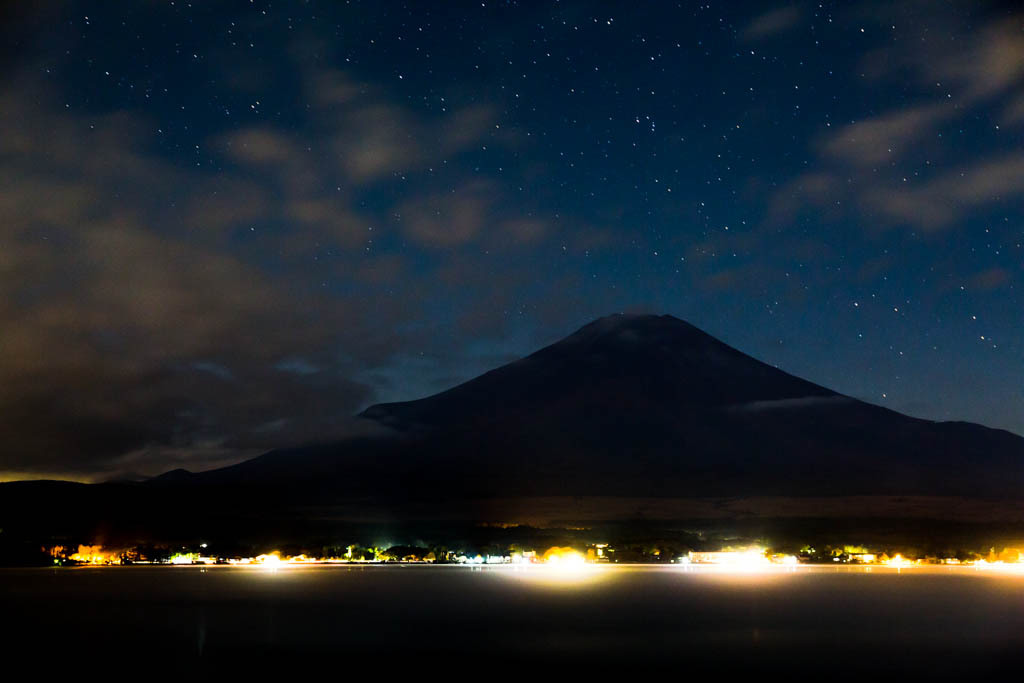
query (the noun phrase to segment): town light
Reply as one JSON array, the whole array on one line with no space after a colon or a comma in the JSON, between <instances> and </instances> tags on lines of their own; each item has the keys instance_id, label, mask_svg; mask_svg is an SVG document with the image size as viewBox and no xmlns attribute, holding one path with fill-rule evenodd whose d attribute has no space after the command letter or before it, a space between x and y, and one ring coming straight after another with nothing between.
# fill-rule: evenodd
<instances>
[{"instance_id":1,"label":"town light","mask_svg":"<svg viewBox=\"0 0 1024 683\"><path fill-rule=\"evenodd\" d=\"M277 568L282 564L282 560L278 551L275 551L271 553L260 555L255 558L256 563L268 568Z\"/></svg>"},{"instance_id":2,"label":"town light","mask_svg":"<svg viewBox=\"0 0 1024 683\"><path fill-rule=\"evenodd\" d=\"M552 547L545 552L543 558L545 562L553 566L568 568L578 567L585 564L585 558L582 554L571 548L567 547Z\"/></svg>"}]
</instances>

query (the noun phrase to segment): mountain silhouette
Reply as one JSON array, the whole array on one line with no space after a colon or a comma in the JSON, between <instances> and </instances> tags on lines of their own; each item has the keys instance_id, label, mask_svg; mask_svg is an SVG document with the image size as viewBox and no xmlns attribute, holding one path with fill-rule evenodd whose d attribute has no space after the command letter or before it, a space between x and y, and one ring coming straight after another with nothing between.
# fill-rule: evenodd
<instances>
[{"instance_id":1,"label":"mountain silhouette","mask_svg":"<svg viewBox=\"0 0 1024 683\"><path fill-rule=\"evenodd\" d=\"M641 497L893 495L1019 498L1024 475L1024 439L1008 432L962 422L937 422L913 418L836 393L757 361L674 316L613 315L594 321L559 342L439 394L418 400L370 406L357 418L380 426L382 435L272 452L235 466L184 477L194 484L271 486L334 499L448 500L519 496L637 496ZM170 481L183 482L179 472Z\"/></svg>"}]
</instances>

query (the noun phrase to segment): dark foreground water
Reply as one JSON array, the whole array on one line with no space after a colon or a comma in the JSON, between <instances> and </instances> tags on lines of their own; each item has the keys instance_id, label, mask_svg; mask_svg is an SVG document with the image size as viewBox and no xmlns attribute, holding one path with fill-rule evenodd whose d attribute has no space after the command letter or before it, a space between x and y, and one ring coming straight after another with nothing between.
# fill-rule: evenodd
<instances>
[{"instance_id":1,"label":"dark foreground water","mask_svg":"<svg viewBox=\"0 0 1024 683\"><path fill-rule=\"evenodd\" d=\"M899 674L953 678L1001 673L1024 674L1024 576L962 568L906 569L803 568L746 573L705 568L592 566L580 573L561 573L548 567L482 568L411 566L281 568L171 567L31 570L0 570L0 606L4 631L1 654L8 667L19 660L68 674L148 676L183 670L194 675L244 673L351 676L367 674L375 678L523 678L567 667L581 676L662 671L673 677L741 670L782 678L810 680Z\"/></svg>"}]
</instances>

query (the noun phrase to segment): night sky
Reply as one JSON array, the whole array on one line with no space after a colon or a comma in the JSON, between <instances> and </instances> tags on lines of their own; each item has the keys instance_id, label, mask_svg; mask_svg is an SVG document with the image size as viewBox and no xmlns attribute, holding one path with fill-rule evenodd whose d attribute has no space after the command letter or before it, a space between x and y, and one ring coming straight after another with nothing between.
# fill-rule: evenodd
<instances>
[{"instance_id":1,"label":"night sky","mask_svg":"<svg viewBox=\"0 0 1024 683\"><path fill-rule=\"evenodd\" d=\"M0 479L45 476L87 480L222 465L277 447L343 436L359 429L349 416L373 402L426 396L551 343L596 317L619 311L670 313L770 364L857 398L929 419L966 419L1024 434L1024 13L1019 3L513 3L257 2L4 3L0 39Z\"/></svg>"}]
</instances>

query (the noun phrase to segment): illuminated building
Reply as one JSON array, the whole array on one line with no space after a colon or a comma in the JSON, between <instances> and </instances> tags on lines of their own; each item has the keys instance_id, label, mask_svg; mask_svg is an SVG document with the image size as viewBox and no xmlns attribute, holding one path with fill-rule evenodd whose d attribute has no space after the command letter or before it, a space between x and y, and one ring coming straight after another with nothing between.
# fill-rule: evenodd
<instances>
[{"instance_id":1,"label":"illuminated building","mask_svg":"<svg viewBox=\"0 0 1024 683\"><path fill-rule=\"evenodd\" d=\"M769 563L764 550L759 548L754 548L745 550L727 551L691 551L688 556L689 564L747 565L764 564Z\"/></svg>"},{"instance_id":2,"label":"illuminated building","mask_svg":"<svg viewBox=\"0 0 1024 683\"><path fill-rule=\"evenodd\" d=\"M586 559L590 562L607 562L611 561L611 554L614 552L606 542L594 545L593 547L587 549Z\"/></svg>"}]
</instances>

